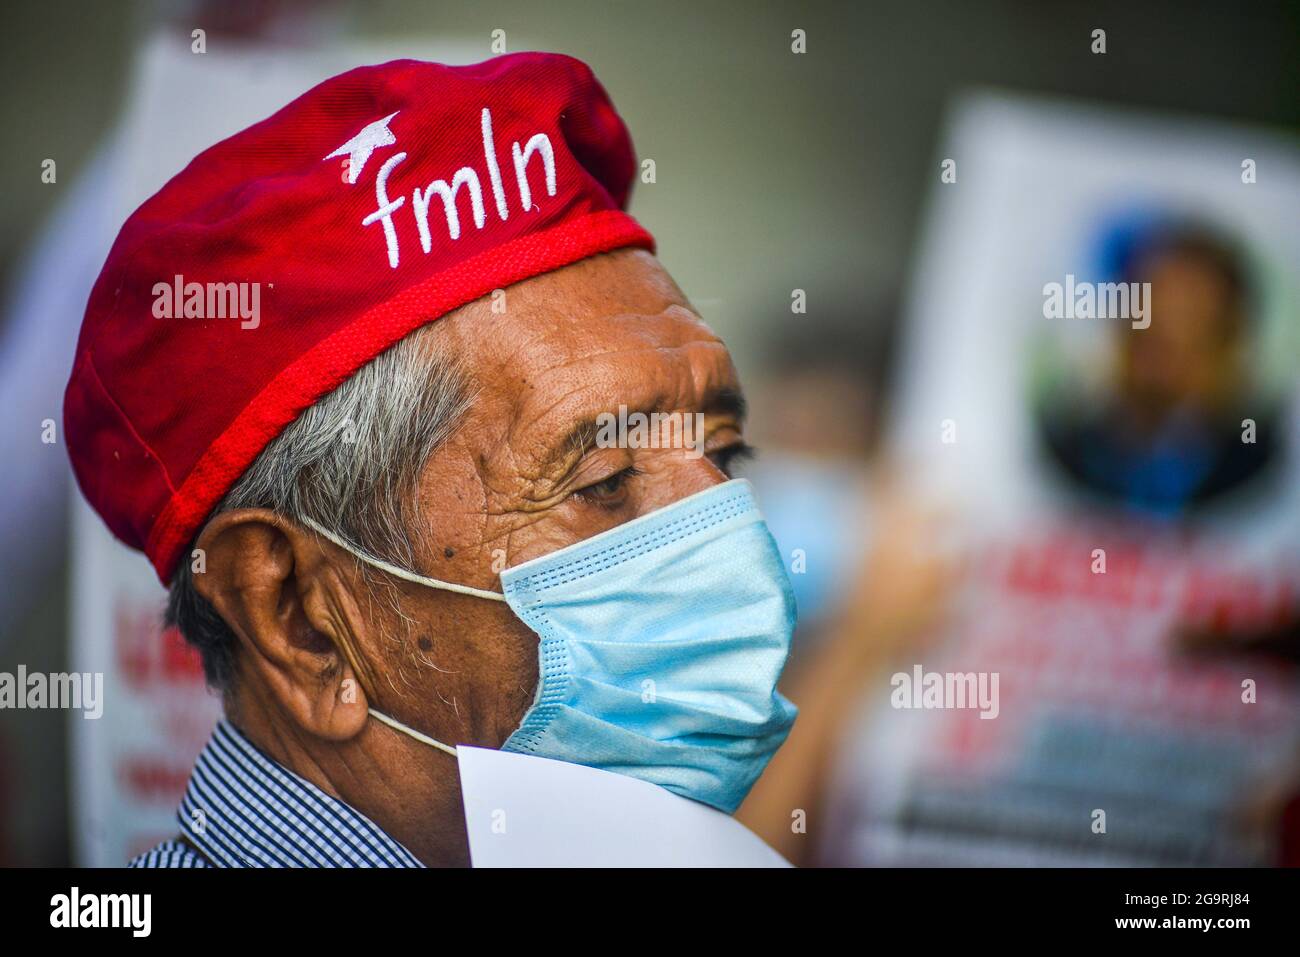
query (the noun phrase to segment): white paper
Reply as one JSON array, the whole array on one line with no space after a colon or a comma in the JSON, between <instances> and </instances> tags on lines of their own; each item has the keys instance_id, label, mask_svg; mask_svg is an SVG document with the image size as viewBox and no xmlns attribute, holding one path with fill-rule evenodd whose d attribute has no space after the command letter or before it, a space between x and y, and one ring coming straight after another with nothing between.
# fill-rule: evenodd
<instances>
[{"instance_id":1,"label":"white paper","mask_svg":"<svg viewBox=\"0 0 1300 957\"><path fill-rule=\"evenodd\" d=\"M461 746L457 748L472 861L474 867L789 867L789 863L729 815L641 780L610 772L527 755Z\"/></svg>"}]
</instances>

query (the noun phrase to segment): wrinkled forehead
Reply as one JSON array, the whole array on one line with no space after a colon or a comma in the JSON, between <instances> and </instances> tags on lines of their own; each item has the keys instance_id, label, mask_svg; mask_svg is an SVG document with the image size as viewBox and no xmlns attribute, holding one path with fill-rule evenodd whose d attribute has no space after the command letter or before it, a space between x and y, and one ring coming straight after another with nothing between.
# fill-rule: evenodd
<instances>
[{"instance_id":1,"label":"wrinkled forehead","mask_svg":"<svg viewBox=\"0 0 1300 957\"><path fill-rule=\"evenodd\" d=\"M458 354L465 358L465 368L480 393L498 393L518 408L527 405L533 393L552 393L565 382L570 389L601 382L615 372L620 374L606 382L615 398L621 381L628 389L663 365L680 365L686 354L702 348L725 354L725 348L655 259L648 254L632 251L588 259L502 291L496 299L479 303L474 313L457 317Z\"/></svg>"}]
</instances>

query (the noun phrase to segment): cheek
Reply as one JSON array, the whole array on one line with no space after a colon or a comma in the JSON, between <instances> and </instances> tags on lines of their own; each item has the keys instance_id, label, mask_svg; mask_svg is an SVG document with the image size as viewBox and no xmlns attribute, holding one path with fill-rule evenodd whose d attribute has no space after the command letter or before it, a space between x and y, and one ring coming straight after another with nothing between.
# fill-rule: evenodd
<instances>
[{"instance_id":1,"label":"cheek","mask_svg":"<svg viewBox=\"0 0 1300 957\"><path fill-rule=\"evenodd\" d=\"M432 598L412 629L415 669L408 667L404 673L410 694L419 697L418 708L425 714L428 727L439 729L453 741L485 747L498 747L517 726L533 699L538 675L537 636L503 604L467 596L440 593Z\"/></svg>"},{"instance_id":2,"label":"cheek","mask_svg":"<svg viewBox=\"0 0 1300 957\"><path fill-rule=\"evenodd\" d=\"M538 637L504 606L494 607L480 616L478 621L462 623L470 626L459 634L465 646L455 683L460 693L459 703L474 742L487 747L499 747L516 728L533 700L538 678Z\"/></svg>"},{"instance_id":3,"label":"cheek","mask_svg":"<svg viewBox=\"0 0 1300 957\"><path fill-rule=\"evenodd\" d=\"M648 514L687 497L726 481L728 477L701 451L682 449L661 449L641 451L636 463L642 474L636 479L635 513L632 517Z\"/></svg>"},{"instance_id":4,"label":"cheek","mask_svg":"<svg viewBox=\"0 0 1300 957\"><path fill-rule=\"evenodd\" d=\"M582 501L579 497L572 495L542 513L530 516L502 537L504 545L504 562L497 565L498 569L515 566L540 557L581 541L618 524L623 520L614 513Z\"/></svg>"}]
</instances>

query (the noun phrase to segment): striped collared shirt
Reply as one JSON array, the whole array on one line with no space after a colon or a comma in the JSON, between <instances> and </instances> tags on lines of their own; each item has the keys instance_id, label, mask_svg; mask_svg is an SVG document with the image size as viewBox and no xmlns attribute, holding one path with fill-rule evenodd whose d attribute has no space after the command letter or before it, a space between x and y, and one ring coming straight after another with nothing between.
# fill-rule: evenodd
<instances>
[{"instance_id":1,"label":"striped collared shirt","mask_svg":"<svg viewBox=\"0 0 1300 957\"><path fill-rule=\"evenodd\" d=\"M423 867L418 859L366 817L263 754L239 731L223 718L198 758L177 815L181 839L166 841L130 862L135 867Z\"/></svg>"}]
</instances>

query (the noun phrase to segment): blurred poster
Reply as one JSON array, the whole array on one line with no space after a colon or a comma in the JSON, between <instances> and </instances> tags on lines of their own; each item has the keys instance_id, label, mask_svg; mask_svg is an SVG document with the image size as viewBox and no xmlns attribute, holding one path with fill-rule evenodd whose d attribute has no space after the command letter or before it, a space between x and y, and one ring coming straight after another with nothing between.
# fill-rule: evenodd
<instances>
[{"instance_id":1,"label":"blurred poster","mask_svg":"<svg viewBox=\"0 0 1300 957\"><path fill-rule=\"evenodd\" d=\"M948 619L899 668L919 674L998 676L992 707L898 706L888 686L871 690L847 742L832 790L829 862L846 864L1113 865L1244 865L1276 862L1282 805L1300 781L1300 680L1290 659L1259 638L1293 629L1300 600L1300 425L1296 385L1300 338L1300 153L1295 142L1270 132L984 93L957 107L940 158L952 175L936 186L910 301L902 397L892 436L910 474L958 511L975 566L956 591Z\"/></svg>"},{"instance_id":2,"label":"blurred poster","mask_svg":"<svg viewBox=\"0 0 1300 957\"><path fill-rule=\"evenodd\" d=\"M73 505L73 668L104 675L104 710L99 720L72 720L73 800L76 862L82 866L117 867L177 832L175 814L193 763L220 713L219 699L206 691L201 662L175 629L162 629L165 594L145 559L115 540L78 494Z\"/></svg>"}]
</instances>

